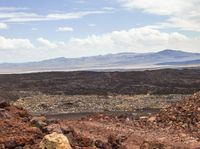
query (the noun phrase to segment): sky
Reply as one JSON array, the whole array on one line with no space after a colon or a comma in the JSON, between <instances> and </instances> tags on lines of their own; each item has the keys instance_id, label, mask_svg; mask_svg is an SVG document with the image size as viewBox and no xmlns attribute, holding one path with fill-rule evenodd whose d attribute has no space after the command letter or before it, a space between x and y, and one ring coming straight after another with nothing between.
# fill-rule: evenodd
<instances>
[{"instance_id":1,"label":"sky","mask_svg":"<svg viewBox=\"0 0 200 149\"><path fill-rule=\"evenodd\" d=\"M133 52L139 53L150 52L155 52L167 49L181 50L191 52L200 52L200 0L112 0L0 0L0 63L9 62L21 62L38 61L51 58L64 57L70 58L86 56L110 54L110 53Z\"/></svg>"}]
</instances>

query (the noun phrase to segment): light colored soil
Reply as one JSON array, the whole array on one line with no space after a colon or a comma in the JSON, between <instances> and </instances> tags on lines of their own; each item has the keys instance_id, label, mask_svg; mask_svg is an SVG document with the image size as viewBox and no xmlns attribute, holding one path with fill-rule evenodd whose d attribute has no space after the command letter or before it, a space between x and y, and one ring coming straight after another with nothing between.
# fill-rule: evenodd
<instances>
[{"instance_id":1,"label":"light colored soil","mask_svg":"<svg viewBox=\"0 0 200 149\"><path fill-rule=\"evenodd\" d=\"M113 96L113 95L108 96L88 95L76 95L72 96L58 95L49 95L39 94L33 96L22 98L13 103L15 104L14 105L22 107L32 113L67 113L73 113L90 112L94 112L117 111L123 111L132 112L136 110L137 109L154 108L158 109L167 107L173 103L182 99L188 96L189 95L179 95L181 94L173 95L131 95L133 96L127 95L117 95Z\"/></svg>"}]
</instances>

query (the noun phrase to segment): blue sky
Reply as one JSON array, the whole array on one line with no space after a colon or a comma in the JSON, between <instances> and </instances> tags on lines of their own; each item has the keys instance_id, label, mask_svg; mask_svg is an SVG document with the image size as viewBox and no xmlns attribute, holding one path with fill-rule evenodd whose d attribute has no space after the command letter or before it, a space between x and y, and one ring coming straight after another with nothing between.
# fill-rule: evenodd
<instances>
[{"instance_id":1,"label":"blue sky","mask_svg":"<svg viewBox=\"0 0 200 149\"><path fill-rule=\"evenodd\" d=\"M0 62L15 62L36 61L50 58L61 57L75 57L124 52L153 52L165 49L178 49L193 52L200 52L198 48L200 44L200 4L198 0L158 0L82 0L14 0L10 1L6 0L0 0Z\"/></svg>"}]
</instances>

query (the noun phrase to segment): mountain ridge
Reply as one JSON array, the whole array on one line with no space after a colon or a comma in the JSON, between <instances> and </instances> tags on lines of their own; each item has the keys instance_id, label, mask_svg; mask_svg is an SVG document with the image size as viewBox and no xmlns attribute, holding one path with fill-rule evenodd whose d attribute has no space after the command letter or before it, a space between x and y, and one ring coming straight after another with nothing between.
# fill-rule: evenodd
<instances>
[{"instance_id":1,"label":"mountain ridge","mask_svg":"<svg viewBox=\"0 0 200 149\"><path fill-rule=\"evenodd\" d=\"M159 63L156 65L193 65L197 64L195 65L200 64L200 59L196 59L198 60L185 61L177 62L171 62Z\"/></svg>"},{"instance_id":2,"label":"mountain ridge","mask_svg":"<svg viewBox=\"0 0 200 149\"><path fill-rule=\"evenodd\" d=\"M165 63L172 63L188 61L193 61L199 59L200 59L200 53L184 52L186 51L176 50L166 49L158 52L140 53L122 52L124 53L111 54L92 56L83 57L75 58L69 58L61 57L34 62L16 63L1 63L0 66L0 73L3 72L16 72L37 71L57 71L80 70L103 69L122 69L141 68L146 67L150 68L159 67L163 67Z\"/></svg>"}]
</instances>

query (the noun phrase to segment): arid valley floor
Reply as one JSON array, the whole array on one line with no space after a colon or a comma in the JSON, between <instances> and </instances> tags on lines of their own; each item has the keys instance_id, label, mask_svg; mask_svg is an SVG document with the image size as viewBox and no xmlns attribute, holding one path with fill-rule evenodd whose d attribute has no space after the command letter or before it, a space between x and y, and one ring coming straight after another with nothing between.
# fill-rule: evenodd
<instances>
[{"instance_id":1,"label":"arid valley floor","mask_svg":"<svg viewBox=\"0 0 200 149\"><path fill-rule=\"evenodd\" d=\"M44 135L53 132L61 132L68 137L72 148L77 149L135 149L139 148L144 149L196 149L200 148L200 95L200 68L192 68L190 69L169 69L141 71L113 72L91 72L87 71L73 72L50 72L26 74L4 74L0 75L0 149L10 148L19 149L39 149L39 143L42 139Z\"/></svg>"}]
</instances>

